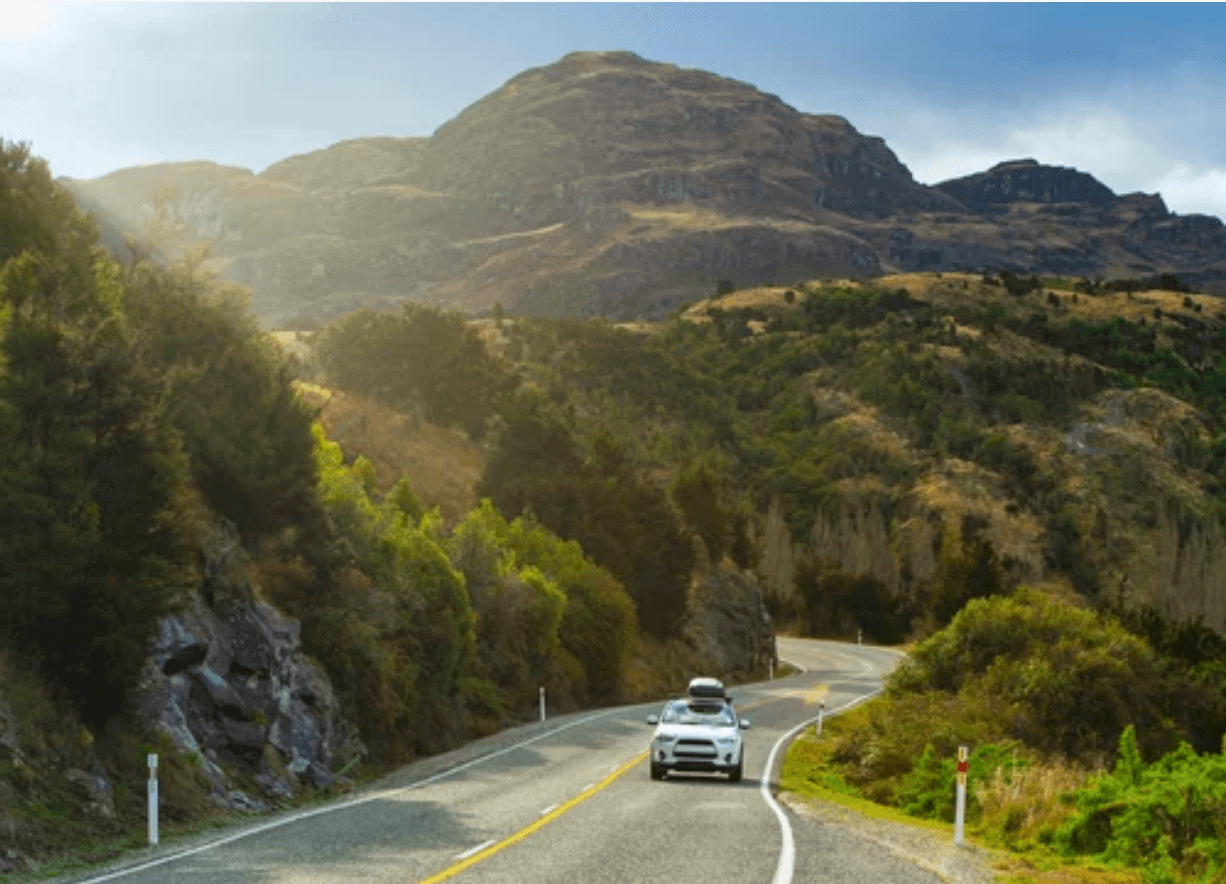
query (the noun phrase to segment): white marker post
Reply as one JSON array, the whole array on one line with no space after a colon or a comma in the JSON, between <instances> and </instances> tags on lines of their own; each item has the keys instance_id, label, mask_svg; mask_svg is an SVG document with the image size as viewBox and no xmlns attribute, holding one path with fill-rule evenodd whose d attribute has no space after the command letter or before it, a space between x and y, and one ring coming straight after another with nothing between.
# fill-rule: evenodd
<instances>
[{"instance_id":1,"label":"white marker post","mask_svg":"<svg viewBox=\"0 0 1226 884\"><path fill-rule=\"evenodd\" d=\"M149 770L148 791L148 840L150 846L157 846L158 842L158 780L157 776L158 758L157 754L149 754L147 757Z\"/></svg>"},{"instance_id":2,"label":"white marker post","mask_svg":"<svg viewBox=\"0 0 1226 884\"><path fill-rule=\"evenodd\" d=\"M857 645L862 645L862 630L858 629L857 634Z\"/></svg>"},{"instance_id":3,"label":"white marker post","mask_svg":"<svg viewBox=\"0 0 1226 884\"><path fill-rule=\"evenodd\" d=\"M956 798L956 808L954 841L955 845L960 846L964 845L964 827L968 758L968 747L959 745L958 752Z\"/></svg>"},{"instance_id":4,"label":"white marker post","mask_svg":"<svg viewBox=\"0 0 1226 884\"><path fill-rule=\"evenodd\" d=\"M546 710L545 689L542 685L539 689L539 714L541 723L546 721Z\"/></svg>"},{"instance_id":5,"label":"white marker post","mask_svg":"<svg viewBox=\"0 0 1226 884\"><path fill-rule=\"evenodd\" d=\"M820 701L819 704L818 714L816 726L816 733L819 737L822 733L825 704L824 701Z\"/></svg>"}]
</instances>

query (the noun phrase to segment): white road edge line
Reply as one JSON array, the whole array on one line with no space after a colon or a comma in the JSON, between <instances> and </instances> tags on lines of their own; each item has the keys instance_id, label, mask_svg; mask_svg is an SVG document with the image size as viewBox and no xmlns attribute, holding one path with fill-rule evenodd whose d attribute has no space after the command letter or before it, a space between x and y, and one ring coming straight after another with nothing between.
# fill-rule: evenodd
<instances>
[{"instance_id":1,"label":"white road edge line","mask_svg":"<svg viewBox=\"0 0 1226 884\"><path fill-rule=\"evenodd\" d=\"M254 835L322 814L344 809L388 796L422 787L565 730L620 711L624 711L625 707L615 707L610 709L582 718L467 762L406 786L380 790L361 797L333 805L322 807L269 822L199 846L97 877L78 879L79 884L94 884L119 878L162 865Z\"/></svg>"},{"instance_id":2,"label":"white road edge line","mask_svg":"<svg viewBox=\"0 0 1226 884\"><path fill-rule=\"evenodd\" d=\"M490 839L467 850L459 854L455 855L454 860L463 860L476 853L495 843L495 839Z\"/></svg>"},{"instance_id":3,"label":"white road edge line","mask_svg":"<svg viewBox=\"0 0 1226 884\"><path fill-rule=\"evenodd\" d=\"M760 783L760 792L763 799L775 814L781 829L781 845L779 858L772 884L791 884L794 871L795 853L794 841L791 827L784 812L770 791L770 782L776 756L780 749L784 745L807 726L816 722L816 716L799 724L779 738L771 749ZM856 697L839 707L825 713L826 718L840 713L881 693L883 689L877 689L869 693Z\"/></svg>"},{"instance_id":4,"label":"white road edge line","mask_svg":"<svg viewBox=\"0 0 1226 884\"><path fill-rule=\"evenodd\" d=\"M558 807L558 804L555 803L547 807L540 811L539 815L543 816L547 814Z\"/></svg>"}]
</instances>

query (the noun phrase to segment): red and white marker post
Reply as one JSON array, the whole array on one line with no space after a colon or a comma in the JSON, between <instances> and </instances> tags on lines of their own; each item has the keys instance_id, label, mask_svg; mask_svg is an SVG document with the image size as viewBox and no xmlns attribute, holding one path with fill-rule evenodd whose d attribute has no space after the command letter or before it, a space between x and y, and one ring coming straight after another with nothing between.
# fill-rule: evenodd
<instances>
[{"instance_id":1,"label":"red and white marker post","mask_svg":"<svg viewBox=\"0 0 1226 884\"><path fill-rule=\"evenodd\" d=\"M955 845L960 846L964 845L964 825L968 760L968 746L959 746L958 751L957 774L955 827L954 840Z\"/></svg>"}]
</instances>

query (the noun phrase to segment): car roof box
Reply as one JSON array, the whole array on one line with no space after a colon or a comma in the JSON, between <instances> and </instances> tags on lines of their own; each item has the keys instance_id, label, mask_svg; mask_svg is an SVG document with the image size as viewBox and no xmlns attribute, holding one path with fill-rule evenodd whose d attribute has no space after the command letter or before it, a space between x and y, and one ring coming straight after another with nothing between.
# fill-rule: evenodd
<instances>
[{"instance_id":1,"label":"car roof box","mask_svg":"<svg viewBox=\"0 0 1226 884\"><path fill-rule=\"evenodd\" d=\"M690 697L699 698L711 698L726 699L726 694L724 686L719 680L712 678L695 678L689 683L688 693Z\"/></svg>"}]
</instances>

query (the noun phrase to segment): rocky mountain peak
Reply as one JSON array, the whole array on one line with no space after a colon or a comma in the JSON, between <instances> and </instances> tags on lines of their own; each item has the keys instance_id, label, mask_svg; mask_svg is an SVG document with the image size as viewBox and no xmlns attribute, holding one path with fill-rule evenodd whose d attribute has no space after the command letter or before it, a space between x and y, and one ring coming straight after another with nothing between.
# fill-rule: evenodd
<instances>
[{"instance_id":1,"label":"rocky mountain peak","mask_svg":"<svg viewBox=\"0 0 1226 884\"><path fill-rule=\"evenodd\" d=\"M623 52L572 52L550 64L525 70L456 115L428 138L359 138L283 160L259 173L202 163L143 167L69 185L81 204L111 218L108 243L143 233L159 201L192 239L211 244L219 273L254 290L254 307L269 326L304 316L324 319L365 306L382 309L410 299L474 313L501 307L527 315L601 315L619 319L659 318L683 302L708 295L722 279L742 287L777 279L873 275L894 270L996 269L1062 275L1140 276L1171 272L1217 291L1226 265L1226 231L1217 219L1170 215L1158 195L1117 195L1087 172L1019 157L935 186L921 185L882 139L861 133L843 116L804 113L748 83Z\"/></svg>"},{"instance_id":2,"label":"rocky mountain peak","mask_svg":"<svg viewBox=\"0 0 1226 884\"><path fill-rule=\"evenodd\" d=\"M1031 158L1003 161L985 172L939 183L936 188L957 199L973 211L983 211L1018 202L1061 203L1073 202L1104 206L1116 202L1116 193L1092 176L1070 167L1044 165Z\"/></svg>"}]
</instances>

